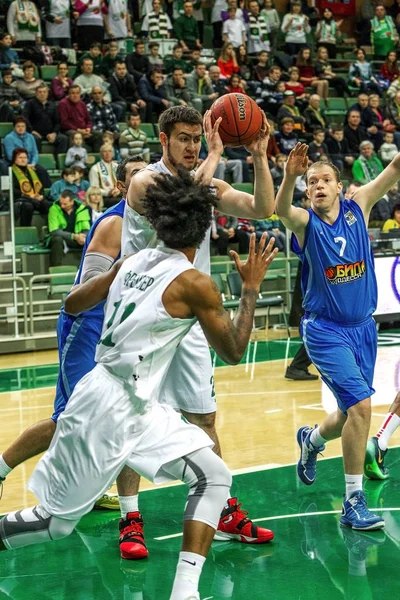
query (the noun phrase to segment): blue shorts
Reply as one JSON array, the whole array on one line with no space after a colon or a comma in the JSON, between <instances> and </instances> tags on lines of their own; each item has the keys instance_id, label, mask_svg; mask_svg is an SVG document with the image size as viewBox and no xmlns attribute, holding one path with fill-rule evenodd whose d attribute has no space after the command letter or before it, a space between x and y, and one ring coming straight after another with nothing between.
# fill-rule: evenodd
<instances>
[{"instance_id":1,"label":"blue shorts","mask_svg":"<svg viewBox=\"0 0 400 600\"><path fill-rule=\"evenodd\" d=\"M59 371L54 402L54 412L51 418L55 423L63 411L79 380L94 368L96 347L102 331L103 318L90 317L73 317L66 314L62 311L59 316L57 324L57 330L59 361Z\"/></svg>"},{"instance_id":2,"label":"blue shorts","mask_svg":"<svg viewBox=\"0 0 400 600\"><path fill-rule=\"evenodd\" d=\"M315 315L306 314L302 319L301 332L305 346L310 358L320 373L321 377L336 397L339 409L346 414L349 407L371 396L375 391L372 386L377 352L377 335L376 324L372 317L361 324L349 326L344 326L332 321L326 320Z\"/></svg>"}]
</instances>

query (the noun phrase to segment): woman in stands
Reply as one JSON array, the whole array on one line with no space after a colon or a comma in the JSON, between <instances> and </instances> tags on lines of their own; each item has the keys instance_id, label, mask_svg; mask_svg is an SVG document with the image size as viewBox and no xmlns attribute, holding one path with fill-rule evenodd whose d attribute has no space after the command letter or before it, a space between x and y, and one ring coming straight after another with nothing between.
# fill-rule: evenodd
<instances>
[{"instance_id":1,"label":"woman in stands","mask_svg":"<svg viewBox=\"0 0 400 600\"><path fill-rule=\"evenodd\" d=\"M309 86L315 89L316 93L322 98L326 100L328 97L329 85L327 80L319 79L316 75L315 69L312 63L311 54L311 49L308 47L302 47L298 53L296 63L299 70L299 78L301 83L305 86Z\"/></svg>"},{"instance_id":2,"label":"woman in stands","mask_svg":"<svg viewBox=\"0 0 400 600\"><path fill-rule=\"evenodd\" d=\"M25 61L22 66L23 74L23 78L14 82L14 86L17 92L22 98L25 101L29 100L35 97L36 91L37 88L45 82L41 79L35 79L35 64L30 61Z\"/></svg>"},{"instance_id":3,"label":"woman in stands","mask_svg":"<svg viewBox=\"0 0 400 600\"><path fill-rule=\"evenodd\" d=\"M335 21L333 18L333 14L330 8L325 7L323 11L322 17L317 24L315 34L317 41L317 47L322 46L326 48L330 59L335 59L337 50L336 47L337 38L341 37L340 27L344 20Z\"/></svg>"},{"instance_id":4,"label":"woman in stands","mask_svg":"<svg viewBox=\"0 0 400 600\"><path fill-rule=\"evenodd\" d=\"M217 63L220 69L221 73L221 77L228 79L235 73L239 73L240 70L238 64L235 51L232 42L225 42L222 48L220 56Z\"/></svg>"},{"instance_id":5,"label":"woman in stands","mask_svg":"<svg viewBox=\"0 0 400 600\"><path fill-rule=\"evenodd\" d=\"M16 148L13 153L12 158L13 189L14 193L14 204L16 219L20 219L18 225L23 226L31 226L33 214L35 210L43 215L47 215L51 204L44 196L44 185L39 174L33 166L28 166L28 154L24 148Z\"/></svg>"},{"instance_id":6,"label":"woman in stands","mask_svg":"<svg viewBox=\"0 0 400 600\"><path fill-rule=\"evenodd\" d=\"M68 66L66 62L60 62L57 67L58 73L51 81L51 85L50 90L52 99L56 101L61 100L68 95L69 88L73 83L72 79L68 77Z\"/></svg>"},{"instance_id":7,"label":"woman in stands","mask_svg":"<svg viewBox=\"0 0 400 600\"><path fill-rule=\"evenodd\" d=\"M368 94L375 93L381 95L381 91L377 80L372 71L371 63L367 62L365 52L362 48L358 48L356 52L357 60L350 65L349 70L349 84L360 89L360 91Z\"/></svg>"},{"instance_id":8,"label":"woman in stands","mask_svg":"<svg viewBox=\"0 0 400 600\"><path fill-rule=\"evenodd\" d=\"M86 206L88 207L92 224L102 215L104 203L100 188L96 186L91 186L86 192Z\"/></svg>"},{"instance_id":9,"label":"woman in stands","mask_svg":"<svg viewBox=\"0 0 400 600\"><path fill-rule=\"evenodd\" d=\"M381 79L386 83L384 90L388 88L392 82L400 76L400 68L397 56L397 52L394 50L390 50L387 54L385 61L381 67L380 74Z\"/></svg>"}]
</instances>

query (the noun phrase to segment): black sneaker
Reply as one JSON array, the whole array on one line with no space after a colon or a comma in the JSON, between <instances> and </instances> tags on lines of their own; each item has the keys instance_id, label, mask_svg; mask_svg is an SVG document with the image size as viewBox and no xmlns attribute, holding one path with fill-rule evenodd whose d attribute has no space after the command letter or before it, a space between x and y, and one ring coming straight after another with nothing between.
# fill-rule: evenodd
<instances>
[{"instance_id":1,"label":"black sneaker","mask_svg":"<svg viewBox=\"0 0 400 600\"><path fill-rule=\"evenodd\" d=\"M300 369L290 366L286 370L285 378L298 381L312 380L316 380L319 378L318 375L312 374L306 369Z\"/></svg>"}]
</instances>

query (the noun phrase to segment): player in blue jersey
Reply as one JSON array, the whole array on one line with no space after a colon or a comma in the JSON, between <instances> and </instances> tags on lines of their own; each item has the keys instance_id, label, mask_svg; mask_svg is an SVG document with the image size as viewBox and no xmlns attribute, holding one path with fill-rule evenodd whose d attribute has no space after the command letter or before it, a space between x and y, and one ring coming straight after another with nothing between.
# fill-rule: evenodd
<instances>
[{"instance_id":1,"label":"player in blue jersey","mask_svg":"<svg viewBox=\"0 0 400 600\"><path fill-rule=\"evenodd\" d=\"M303 484L310 485L315 481L317 456L324 448L327 441L341 437L342 443L346 488L340 525L359 530L374 530L384 526L383 518L370 512L367 507L362 485L364 460L371 416L371 395L375 392L372 386L377 347L377 331L372 315L377 305L377 288L372 251L366 225L372 207L400 177L400 153L376 179L356 191L351 199L339 200L342 187L338 170L330 162L316 162L307 169L307 145L297 144L290 154L286 166L285 176L277 195L277 214L292 233L292 248L303 263L302 279L304 316L302 320L302 336L311 360L319 370L321 377L335 395L338 405L337 412L328 416L319 427L301 427L296 437L302 452L296 470ZM306 174L307 194L311 201L311 208L307 210L291 206L296 177Z\"/></svg>"},{"instance_id":2,"label":"player in blue jersey","mask_svg":"<svg viewBox=\"0 0 400 600\"><path fill-rule=\"evenodd\" d=\"M64 410L77 382L95 366L95 350L101 334L104 316L103 310L104 302L96 307L76 317L67 314L62 306L57 325L59 360L60 364L52 417L39 422L26 429L17 439L0 457L0 484L16 466L48 449L56 428L57 419ZM81 263L76 280L77 284L109 270L112 264L120 257L122 221L126 200L121 200L118 204L107 211L94 223L87 236L83 250ZM128 158L121 162L117 170L117 184L124 198L133 176L147 165L140 156L136 158ZM128 501L126 513L130 511L129 502L133 495L131 482L132 472L130 468L124 468L117 481L119 496ZM105 494L97 503L100 508L119 508L118 500Z\"/></svg>"}]
</instances>

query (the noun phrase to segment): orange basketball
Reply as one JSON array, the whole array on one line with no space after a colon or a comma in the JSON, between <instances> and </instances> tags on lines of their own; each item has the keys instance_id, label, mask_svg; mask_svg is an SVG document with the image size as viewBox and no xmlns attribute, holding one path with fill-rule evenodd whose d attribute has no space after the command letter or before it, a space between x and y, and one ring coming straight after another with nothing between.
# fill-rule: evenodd
<instances>
[{"instance_id":1,"label":"orange basketball","mask_svg":"<svg viewBox=\"0 0 400 600\"><path fill-rule=\"evenodd\" d=\"M262 114L261 110L254 100L247 96L239 93L231 93L223 96L215 101L211 107L211 113L212 125L220 117L223 119L219 126L219 132L223 143L227 146L237 147L248 144L257 137L262 125Z\"/></svg>"}]
</instances>

